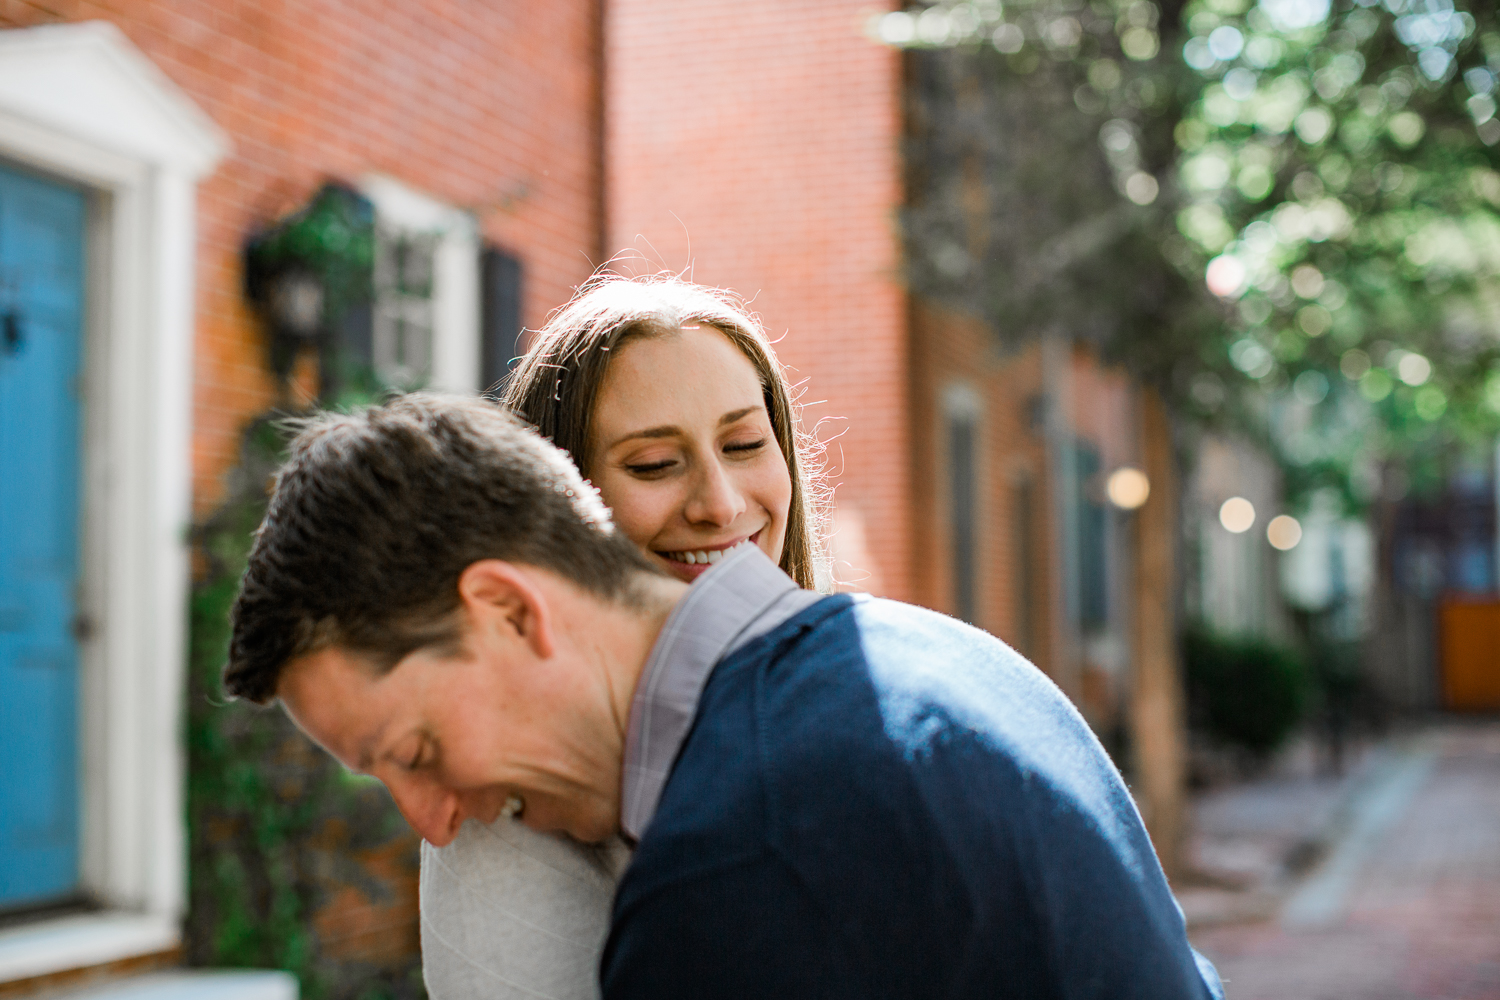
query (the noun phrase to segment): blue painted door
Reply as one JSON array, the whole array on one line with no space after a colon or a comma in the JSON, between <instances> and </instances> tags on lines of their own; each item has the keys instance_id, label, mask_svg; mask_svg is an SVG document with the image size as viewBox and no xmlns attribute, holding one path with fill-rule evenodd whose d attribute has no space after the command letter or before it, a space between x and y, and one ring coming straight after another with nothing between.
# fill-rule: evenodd
<instances>
[{"instance_id":1,"label":"blue painted door","mask_svg":"<svg viewBox=\"0 0 1500 1000\"><path fill-rule=\"evenodd\" d=\"M85 202L82 193L0 165L0 911L63 899L75 893L78 885L78 659L74 634L77 611L80 436L79 394L83 303Z\"/></svg>"}]
</instances>

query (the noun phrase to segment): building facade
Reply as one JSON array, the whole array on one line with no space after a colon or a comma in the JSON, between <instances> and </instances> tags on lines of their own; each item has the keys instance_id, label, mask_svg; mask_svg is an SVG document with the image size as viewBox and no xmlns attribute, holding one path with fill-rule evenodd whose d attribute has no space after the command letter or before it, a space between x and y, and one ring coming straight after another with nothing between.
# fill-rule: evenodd
<instances>
[{"instance_id":1,"label":"building facade","mask_svg":"<svg viewBox=\"0 0 1500 1000\"><path fill-rule=\"evenodd\" d=\"M312 352L294 352L286 385L276 379L265 315L246 297L246 246L335 183L373 214L377 293L367 343L384 374L460 390L479 390L495 337L537 323L592 271L603 251L601 8L590 0L544 4L380 3L244 4L189 0L164 4L12 3L0 11L0 295L5 331L0 373L0 696L6 707L0 813L0 992L52 989L82 977L178 961L187 903L182 726L192 525L210 516L228 494L247 424L271 408L300 409L317 395L319 378ZM319 933L354 954L411 952L416 940L414 883L411 892L339 894L317 918ZM414 879L374 857L367 866L377 883Z\"/></svg>"}]
</instances>

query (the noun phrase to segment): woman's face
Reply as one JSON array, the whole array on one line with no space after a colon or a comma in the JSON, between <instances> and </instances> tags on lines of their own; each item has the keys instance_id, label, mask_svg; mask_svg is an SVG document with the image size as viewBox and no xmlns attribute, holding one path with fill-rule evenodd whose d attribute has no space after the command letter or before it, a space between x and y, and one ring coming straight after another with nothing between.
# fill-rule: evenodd
<instances>
[{"instance_id":1,"label":"woman's face","mask_svg":"<svg viewBox=\"0 0 1500 1000\"><path fill-rule=\"evenodd\" d=\"M596 398L590 428L591 479L614 514L615 525L670 573L688 582L702 574L730 548L748 541L756 544L776 562L781 558L791 495L790 472L773 432L757 373L750 360L718 329L704 325L688 327L672 335L635 339L616 349Z\"/></svg>"}]
</instances>

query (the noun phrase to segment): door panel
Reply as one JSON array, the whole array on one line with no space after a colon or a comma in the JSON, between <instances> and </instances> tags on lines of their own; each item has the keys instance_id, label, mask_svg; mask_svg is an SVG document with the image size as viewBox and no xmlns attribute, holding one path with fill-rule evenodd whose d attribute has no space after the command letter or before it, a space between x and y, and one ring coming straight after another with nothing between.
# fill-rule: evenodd
<instances>
[{"instance_id":1,"label":"door panel","mask_svg":"<svg viewBox=\"0 0 1500 1000\"><path fill-rule=\"evenodd\" d=\"M0 910L42 903L72 896L78 885L78 656L73 634L78 580L79 390L83 302L85 202L81 192L0 166Z\"/></svg>"}]
</instances>

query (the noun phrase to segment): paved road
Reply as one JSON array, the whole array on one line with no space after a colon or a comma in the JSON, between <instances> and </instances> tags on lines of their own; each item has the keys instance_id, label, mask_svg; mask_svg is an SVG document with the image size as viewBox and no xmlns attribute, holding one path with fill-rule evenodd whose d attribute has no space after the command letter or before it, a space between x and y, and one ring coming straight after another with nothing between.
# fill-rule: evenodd
<instances>
[{"instance_id":1,"label":"paved road","mask_svg":"<svg viewBox=\"0 0 1500 1000\"><path fill-rule=\"evenodd\" d=\"M1500 721L1449 723L1407 749L1361 806L1340 843L1273 919L1194 930L1193 944L1216 962L1231 1000L1500 1000Z\"/></svg>"}]
</instances>

